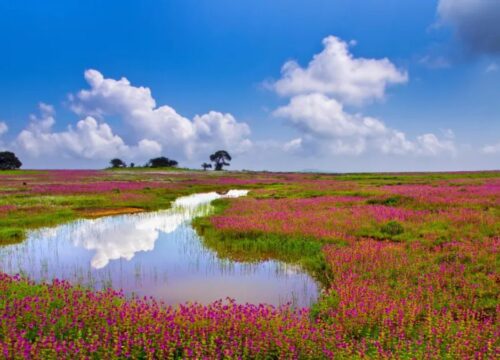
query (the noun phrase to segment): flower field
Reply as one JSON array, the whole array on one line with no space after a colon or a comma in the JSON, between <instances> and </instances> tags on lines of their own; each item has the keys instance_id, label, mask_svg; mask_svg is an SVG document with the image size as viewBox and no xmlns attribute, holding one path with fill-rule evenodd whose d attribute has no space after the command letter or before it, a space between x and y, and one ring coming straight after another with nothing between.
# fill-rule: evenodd
<instances>
[{"instance_id":1,"label":"flower field","mask_svg":"<svg viewBox=\"0 0 500 360\"><path fill-rule=\"evenodd\" d=\"M418 359L492 359L500 357L499 297L500 293L500 172L331 175L317 174L224 172L70 171L25 172L0 172L0 243L20 242L26 229L62 223L80 217L128 208L146 211L165 208L178 196L207 190L250 189L249 197L215 201L216 214L208 218L196 219L195 224L206 245L223 257L249 261L277 259L301 265L323 285L323 291L319 301L310 308L275 307L264 304L239 304L227 298L206 306L192 303L172 308L150 298L126 298L118 289L99 292L72 286L56 279L52 283L36 284L19 276L0 275L0 358L164 359L254 359L361 359L365 358Z\"/></svg>"}]
</instances>

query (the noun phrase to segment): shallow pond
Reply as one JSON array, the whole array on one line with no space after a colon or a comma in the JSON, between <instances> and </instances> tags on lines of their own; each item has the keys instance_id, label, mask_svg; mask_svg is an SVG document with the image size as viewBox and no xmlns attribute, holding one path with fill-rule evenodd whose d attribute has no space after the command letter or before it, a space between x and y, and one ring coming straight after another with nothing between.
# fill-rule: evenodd
<instances>
[{"instance_id":1,"label":"shallow pond","mask_svg":"<svg viewBox=\"0 0 500 360\"><path fill-rule=\"evenodd\" d=\"M91 220L80 220L56 227L31 231L24 243L0 247L0 271L12 274L19 273L37 281L57 278L98 289L109 287L123 290L127 295L152 296L174 305L188 301L206 303L229 297L239 302L264 303L278 305L290 302L297 306L308 306L317 299L318 287L312 278L298 267L275 261L268 261L257 263L242 263L219 258L216 253L207 248L191 226L191 221L194 217L208 215L212 210L211 201L219 198L244 196L248 192L244 190L232 190L225 194L211 193L196 194L178 198L168 210L146 213L105 217Z\"/></svg>"}]
</instances>

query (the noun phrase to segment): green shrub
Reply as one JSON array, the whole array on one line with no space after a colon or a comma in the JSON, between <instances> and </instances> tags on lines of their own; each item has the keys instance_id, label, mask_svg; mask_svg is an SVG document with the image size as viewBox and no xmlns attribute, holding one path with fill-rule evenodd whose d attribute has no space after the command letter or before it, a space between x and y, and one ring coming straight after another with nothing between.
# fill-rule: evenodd
<instances>
[{"instance_id":1,"label":"green shrub","mask_svg":"<svg viewBox=\"0 0 500 360\"><path fill-rule=\"evenodd\" d=\"M394 196L390 197L381 199L378 198L372 199L367 200L367 204L374 205L395 206L401 203L402 203L403 199L401 196Z\"/></svg>"},{"instance_id":2,"label":"green shrub","mask_svg":"<svg viewBox=\"0 0 500 360\"><path fill-rule=\"evenodd\" d=\"M404 231L404 227L399 222L391 220L385 224L381 227L381 232L386 235L393 236L399 235L403 233Z\"/></svg>"}]
</instances>

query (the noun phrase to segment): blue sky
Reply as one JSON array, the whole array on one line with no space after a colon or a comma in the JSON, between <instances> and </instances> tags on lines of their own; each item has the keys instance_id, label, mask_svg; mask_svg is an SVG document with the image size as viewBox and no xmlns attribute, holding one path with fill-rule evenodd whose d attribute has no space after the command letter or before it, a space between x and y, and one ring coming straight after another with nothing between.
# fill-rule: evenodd
<instances>
[{"instance_id":1,"label":"blue sky","mask_svg":"<svg viewBox=\"0 0 500 360\"><path fill-rule=\"evenodd\" d=\"M0 147L16 151L27 168L104 167L112 155L138 163L160 154L178 159L181 165L197 166L213 151L224 147L234 155L233 169L358 171L499 169L500 157L500 26L495 19L500 17L500 3L488 0L406 0L372 0L248 1L244 0L122 1L118 3L98 1L0 1ZM281 70L291 60L292 68Z\"/></svg>"}]
</instances>

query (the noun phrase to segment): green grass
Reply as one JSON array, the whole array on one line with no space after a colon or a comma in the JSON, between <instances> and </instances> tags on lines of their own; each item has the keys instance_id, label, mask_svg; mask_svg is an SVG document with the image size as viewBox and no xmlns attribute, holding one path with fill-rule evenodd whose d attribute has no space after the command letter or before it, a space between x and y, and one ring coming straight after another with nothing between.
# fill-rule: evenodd
<instances>
[{"instance_id":1,"label":"green grass","mask_svg":"<svg viewBox=\"0 0 500 360\"><path fill-rule=\"evenodd\" d=\"M4 175L29 175L44 174L48 172L45 170L24 170L20 169L18 170L0 170L0 180L3 174Z\"/></svg>"},{"instance_id":2,"label":"green grass","mask_svg":"<svg viewBox=\"0 0 500 360\"><path fill-rule=\"evenodd\" d=\"M201 192L224 191L235 187L230 185L219 185L197 184L195 185L186 185L174 190L159 188L146 188L142 190L129 191L125 193L130 194L142 195L140 199L121 199L121 192L110 192L102 194L49 195L17 193L10 194L5 192L0 195L0 206L9 205L17 208L5 214L0 214L0 245L22 242L25 238L27 231L36 228L59 225L80 218L85 217L94 210L118 209L123 208L138 208L149 211L168 209L173 201L179 197ZM242 188L249 186L238 186Z\"/></svg>"},{"instance_id":3,"label":"green grass","mask_svg":"<svg viewBox=\"0 0 500 360\"><path fill-rule=\"evenodd\" d=\"M321 250L325 242L310 237L298 236L287 236L269 233L239 233L223 231L219 231L213 227L209 217L198 217L193 220L193 226L202 239L204 245L216 252L219 257L235 261L252 262L257 262L271 259L299 265L325 287L331 280L331 271ZM212 202L215 214L223 212L229 204L229 199L220 199Z\"/></svg>"},{"instance_id":4,"label":"green grass","mask_svg":"<svg viewBox=\"0 0 500 360\"><path fill-rule=\"evenodd\" d=\"M6 228L0 228L0 245L14 244L20 242L24 239L25 233L23 229L10 226Z\"/></svg>"},{"instance_id":5,"label":"green grass","mask_svg":"<svg viewBox=\"0 0 500 360\"><path fill-rule=\"evenodd\" d=\"M52 226L67 222L77 218L77 216L71 209L58 209L57 211L51 212L31 212L27 213L23 211L14 212L13 215L6 218L4 217L0 218L0 245L12 244L22 242L25 238L27 230L34 229L44 226Z\"/></svg>"}]
</instances>

